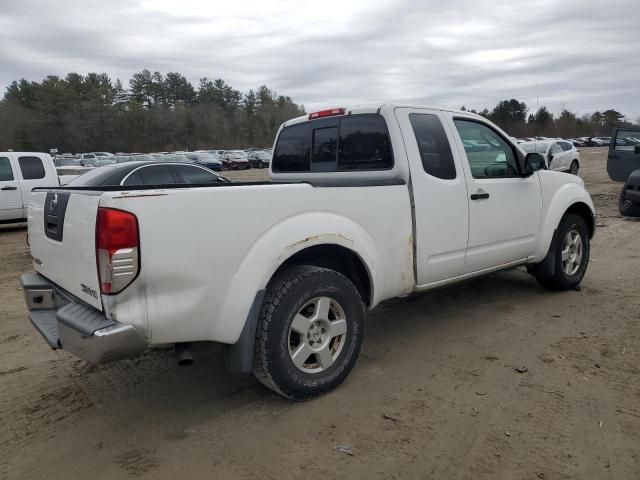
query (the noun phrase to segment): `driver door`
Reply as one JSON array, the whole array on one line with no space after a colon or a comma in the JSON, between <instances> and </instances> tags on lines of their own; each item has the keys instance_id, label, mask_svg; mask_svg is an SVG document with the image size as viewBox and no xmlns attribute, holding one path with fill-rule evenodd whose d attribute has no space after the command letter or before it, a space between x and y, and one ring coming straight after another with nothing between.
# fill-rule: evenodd
<instances>
[{"instance_id":1,"label":"driver door","mask_svg":"<svg viewBox=\"0 0 640 480\"><path fill-rule=\"evenodd\" d=\"M465 160L463 164L469 197L469 238L463 274L478 272L525 260L534 253L540 228L542 205L541 187L538 172L526 177L521 174L517 149L507 138L506 134L477 118L457 114L449 119L456 134L457 149Z\"/></svg>"}]
</instances>

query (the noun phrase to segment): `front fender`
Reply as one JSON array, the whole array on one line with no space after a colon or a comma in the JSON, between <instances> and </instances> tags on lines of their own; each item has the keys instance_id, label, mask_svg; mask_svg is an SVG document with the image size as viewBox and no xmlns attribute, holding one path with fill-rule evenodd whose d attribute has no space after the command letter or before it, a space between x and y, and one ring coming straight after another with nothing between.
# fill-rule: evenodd
<instances>
[{"instance_id":1,"label":"front fender","mask_svg":"<svg viewBox=\"0 0 640 480\"><path fill-rule=\"evenodd\" d=\"M388 278L385 278L385 263L381 246L364 228L349 218L334 213L324 212L309 212L288 218L272 226L258 238L244 257L232 280L221 309L216 330L227 332L227 339L232 343L240 336L244 323L237 319L246 319L251 305L257 292L264 289L278 268L289 258L298 252L311 246L329 244L339 245L354 252L361 258L367 269L372 286L372 306L378 303L385 293L384 282L399 282L387 268ZM412 261L406 268L413 272ZM413 287L413 276L409 289Z\"/></svg>"},{"instance_id":2,"label":"front fender","mask_svg":"<svg viewBox=\"0 0 640 480\"><path fill-rule=\"evenodd\" d=\"M555 172L545 172L553 175L541 176L541 180L543 201L543 213L540 234L538 243L532 262L537 262L542 261L545 257L548 251L552 241L554 233L558 226L563 216L572 205L582 203L588 206L592 215L595 215L595 210L592 199L584 187L582 180L578 178L572 178L571 181L566 181L567 175Z\"/></svg>"}]
</instances>

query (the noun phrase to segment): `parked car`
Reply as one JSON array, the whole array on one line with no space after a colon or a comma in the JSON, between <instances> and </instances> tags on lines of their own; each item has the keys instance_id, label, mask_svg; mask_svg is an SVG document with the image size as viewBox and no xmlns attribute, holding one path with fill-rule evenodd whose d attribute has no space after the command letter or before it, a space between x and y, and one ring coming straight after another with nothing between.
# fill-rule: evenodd
<instances>
[{"instance_id":1,"label":"parked car","mask_svg":"<svg viewBox=\"0 0 640 480\"><path fill-rule=\"evenodd\" d=\"M31 190L36 187L49 187L60 186L54 162L49 154L36 152L0 152L0 224L26 221L27 215L27 207Z\"/></svg>"},{"instance_id":2,"label":"parked car","mask_svg":"<svg viewBox=\"0 0 640 480\"><path fill-rule=\"evenodd\" d=\"M81 166L94 167L96 166L96 162L98 157L93 153L80 153L75 156L79 159Z\"/></svg>"},{"instance_id":3,"label":"parked car","mask_svg":"<svg viewBox=\"0 0 640 480\"><path fill-rule=\"evenodd\" d=\"M108 157L115 156L111 153L107 152L91 152L97 157Z\"/></svg>"},{"instance_id":4,"label":"parked car","mask_svg":"<svg viewBox=\"0 0 640 480\"><path fill-rule=\"evenodd\" d=\"M527 154L533 152L541 154L545 158L546 166L549 170L563 171L577 175L580 167L580 154L576 148L571 142L564 140L559 140L555 141L543 141L527 142L519 144L519 147L523 149Z\"/></svg>"},{"instance_id":5,"label":"parked car","mask_svg":"<svg viewBox=\"0 0 640 480\"><path fill-rule=\"evenodd\" d=\"M619 198L618 206L621 215L631 217L640 217L640 128L619 128L614 131L609 147L607 162L607 171L611 180L623 183Z\"/></svg>"},{"instance_id":6,"label":"parked car","mask_svg":"<svg viewBox=\"0 0 640 480\"><path fill-rule=\"evenodd\" d=\"M250 153L249 155L249 159L251 167L260 169L269 167L271 159L271 154L265 151L261 151L257 150Z\"/></svg>"},{"instance_id":7,"label":"parked car","mask_svg":"<svg viewBox=\"0 0 640 480\"><path fill-rule=\"evenodd\" d=\"M588 144L580 139L569 139L569 142L573 144L576 147L586 147L587 145Z\"/></svg>"},{"instance_id":8,"label":"parked car","mask_svg":"<svg viewBox=\"0 0 640 480\"><path fill-rule=\"evenodd\" d=\"M61 156L58 156L53 159L55 167L77 167L81 166L79 160L75 157L71 157L69 156L65 157Z\"/></svg>"},{"instance_id":9,"label":"parked car","mask_svg":"<svg viewBox=\"0 0 640 480\"><path fill-rule=\"evenodd\" d=\"M481 116L465 112L385 104L367 108L325 110L289 120L278 131L270 172L273 184L195 184L186 189L164 183L175 178L171 164L152 164L139 169L158 169L151 184L111 186L129 180L118 171L131 165L117 164L87 173L95 177L108 170L119 178L107 186L83 185L36 189L30 196L29 235L34 272L22 275L21 282L32 323L52 348L62 348L94 364L139 355L150 345L174 343L183 357L193 341L224 343L230 370L254 373L268 387L289 398L304 399L338 387L355 365L364 338L365 312L385 300L436 288L493 271L525 265L543 287L559 291L579 286L588 266L590 240L595 230L594 205L580 178L542 169L545 161L539 153L524 154L502 130ZM481 151L464 148L465 140L480 141L494 148Z\"/></svg>"},{"instance_id":10,"label":"parked car","mask_svg":"<svg viewBox=\"0 0 640 480\"><path fill-rule=\"evenodd\" d=\"M95 167L99 167L109 165L116 163L115 156L111 155L112 156L100 156L96 157L94 164Z\"/></svg>"},{"instance_id":11,"label":"parked car","mask_svg":"<svg viewBox=\"0 0 640 480\"><path fill-rule=\"evenodd\" d=\"M220 157L214 149L209 151L197 151L193 153L196 155L196 162L212 170L217 171L222 170L222 161Z\"/></svg>"},{"instance_id":12,"label":"parked car","mask_svg":"<svg viewBox=\"0 0 640 480\"><path fill-rule=\"evenodd\" d=\"M247 169L251 167L249 160L248 154L244 151L240 150L232 150L230 151L225 151L222 157L222 161L224 169Z\"/></svg>"},{"instance_id":13,"label":"parked car","mask_svg":"<svg viewBox=\"0 0 640 480\"><path fill-rule=\"evenodd\" d=\"M593 137L596 139L604 146L609 146L610 144L611 137L605 137L602 136L598 137Z\"/></svg>"},{"instance_id":14,"label":"parked car","mask_svg":"<svg viewBox=\"0 0 640 480\"><path fill-rule=\"evenodd\" d=\"M113 164L95 169L71 182L68 186L77 187L96 187L119 186L131 187L142 186L157 186L194 184L209 185L220 183L230 183L229 179L195 163L171 162L157 162L131 161L125 163Z\"/></svg>"}]
</instances>

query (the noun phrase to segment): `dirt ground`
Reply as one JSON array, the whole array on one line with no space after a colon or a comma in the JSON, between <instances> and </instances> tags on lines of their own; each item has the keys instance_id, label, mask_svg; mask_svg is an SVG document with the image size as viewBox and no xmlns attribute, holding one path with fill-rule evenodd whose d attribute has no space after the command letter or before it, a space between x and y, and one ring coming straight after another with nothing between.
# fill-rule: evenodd
<instances>
[{"instance_id":1,"label":"dirt ground","mask_svg":"<svg viewBox=\"0 0 640 480\"><path fill-rule=\"evenodd\" d=\"M370 314L363 354L347 381L334 392L306 403L293 403L276 396L251 377L233 376L224 370L219 346L200 347L193 367L177 367L172 350L155 350L138 359L94 367L61 351L51 351L28 322L18 281L19 274L30 269L24 229L3 229L0 238L0 479L107 479L132 477L160 479L306 478L433 479L640 479L640 221L620 218L616 204L619 187L605 176L605 149L582 149L583 165L581 172L597 206L599 227L593 240L591 263L580 292L547 293L521 268L383 305ZM265 172L231 173L234 178L256 178ZM338 452L337 446L347 446L353 455ZM519 374L514 368L522 366L529 370Z\"/></svg>"}]
</instances>

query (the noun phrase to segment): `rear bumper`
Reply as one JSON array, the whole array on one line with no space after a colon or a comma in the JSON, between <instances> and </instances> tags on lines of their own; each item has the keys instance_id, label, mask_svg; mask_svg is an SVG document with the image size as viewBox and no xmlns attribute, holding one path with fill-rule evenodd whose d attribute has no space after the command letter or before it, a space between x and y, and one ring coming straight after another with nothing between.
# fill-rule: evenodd
<instances>
[{"instance_id":1,"label":"rear bumper","mask_svg":"<svg viewBox=\"0 0 640 480\"><path fill-rule=\"evenodd\" d=\"M120 323L109 319L103 313L75 299L39 274L33 272L22 275L20 280L24 292L29 318L36 329L52 349L63 349L91 363L96 364L133 357L142 353L147 346L145 338L134 326Z\"/></svg>"}]
</instances>

